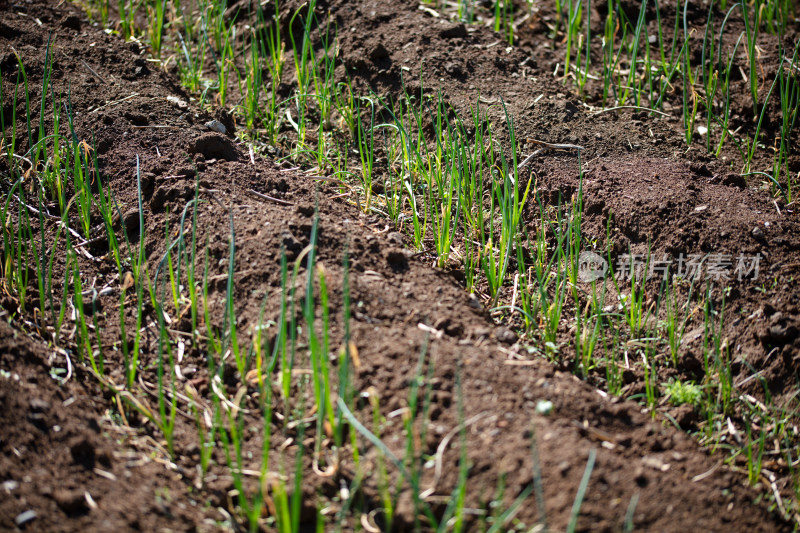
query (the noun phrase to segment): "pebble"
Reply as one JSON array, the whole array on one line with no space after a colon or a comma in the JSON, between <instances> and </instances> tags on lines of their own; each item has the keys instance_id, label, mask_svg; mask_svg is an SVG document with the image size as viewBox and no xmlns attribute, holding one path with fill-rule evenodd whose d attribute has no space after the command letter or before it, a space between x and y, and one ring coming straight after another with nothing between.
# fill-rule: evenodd
<instances>
[{"instance_id":1,"label":"pebble","mask_svg":"<svg viewBox=\"0 0 800 533\"><path fill-rule=\"evenodd\" d=\"M16 516L15 520L16 526L20 527L36 519L37 515L34 510L28 510L23 512Z\"/></svg>"},{"instance_id":2,"label":"pebble","mask_svg":"<svg viewBox=\"0 0 800 533\"><path fill-rule=\"evenodd\" d=\"M216 120L212 120L205 123L205 126L211 130L224 134L227 134L227 128L220 121Z\"/></svg>"},{"instance_id":3,"label":"pebble","mask_svg":"<svg viewBox=\"0 0 800 533\"><path fill-rule=\"evenodd\" d=\"M178 107L179 109L184 110L188 108L188 104L183 100L176 96L171 95L167 97L167 100L171 103Z\"/></svg>"},{"instance_id":4,"label":"pebble","mask_svg":"<svg viewBox=\"0 0 800 533\"><path fill-rule=\"evenodd\" d=\"M404 241L402 233L397 232L390 232L387 236L387 241L391 244L398 246L403 246Z\"/></svg>"},{"instance_id":5,"label":"pebble","mask_svg":"<svg viewBox=\"0 0 800 533\"><path fill-rule=\"evenodd\" d=\"M507 344L513 344L517 340L517 336L514 332L507 328L501 326L495 331L495 335L498 341Z\"/></svg>"},{"instance_id":6,"label":"pebble","mask_svg":"<svg viewBox=\"0 0 800 533\"><path fill-rule=\"evenodd\" d=\"M754 238L759 239L763 239L765 235L764 236L764 231L759 227L758 226L753 229L751 233Z\"/></svg>"},{"instance_id":7,"label":"pebble","mask_svg":"<svg viewBox=\"0 0 800 533\"><path fill-rule=\"evenodd\" d=\"M480 300L474 293L470 293L468 297L468 302L469 306L475 309L481 309L484 307L483 306Z\"/></svg>"},{"instance_id":8,"label":"pebble","mask_svg":"<svg viewBox=\"0 0 800 533\"><path fill-rule=\"evenodd\" d=\"M546 415L544 416L551 414L553 410L554 406L552 402L548 400L539 400L536 404L536 410L537 414Z\"/></svg>"},{"instance_id":9,"label":"pebble","mask_svg":"<svg viewBox=\"0 0 800 533\"><path fill-rule=\"evenodd\" d=\"M33 398L35 399L30 400L29 405L31 411L36 412L45 412L50 409L50 405L47 401L37 398Z\"/></svg>"}]
</instances>

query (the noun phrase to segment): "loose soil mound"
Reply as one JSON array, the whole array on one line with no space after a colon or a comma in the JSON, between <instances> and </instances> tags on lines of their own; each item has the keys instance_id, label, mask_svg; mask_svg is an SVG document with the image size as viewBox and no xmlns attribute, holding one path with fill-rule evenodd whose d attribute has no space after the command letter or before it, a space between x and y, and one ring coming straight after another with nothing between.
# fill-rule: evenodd
<instances>
[{"instance_id":1,"label":"loose soil mound","mask_svg":"<svg viewBox=\"0 0 800 533\"><path fill-rule=\"evenodd\" d=\"M242 338L265 318L277 320L281 312L281 255L304 271L304 251L317 233L317 260L329 288L331 345L336 351L346 331L342 316L345 249L353 310L350 336L359 356L352 387L366 397L355 415L365 424L372 419L371 398L383 416L380 438L395 456L405 455L407 402L420 379L426 384L430 425L419 446L436 466L426 469L419 484L438 517L459 479L461 431L469 463L466 507L484 510L501 483L506 506L529 487L542 487L544 510L532 491L515 518L529 526L546 516L547 529L566 529L585 471L591 472L576 530L618 531L628 524L651 531L786 531L792 527L747 484L747 478L698 446L697 441L634 403L604 393L568 372L575 355L568 326L563 328L563 361L553 363L526 352L508 327L496 325L479 300L466 294L457 272L432 268L429 256L408 252L403 239L384 219L365 216L333 185L254 153L230 135L210 131L207 122L229 118L201 111L173 77L147 60L144 48L101 31L73 8L36 2L4 7L0 29L0 64L6 96L18 77L17 53L25 65L33 103L39 101L49 35L54 90L70 98L78 139L94 142L101 174L114 192L130 242L135 246L142 234L151 271L166 253L165 232L174 236L181 213L198 189L197 242L208 243L210 330L224 330L231 226L235 232L233 301ZM335 2L325 5L340 27L342 62L358 86L384 93L438 89L457 110L466 111L479 95L488 103L503 99L520 135L547 142L583 145L584 234L588 240L613 240L616 253L708 253L760 255L762 278L735 283L727 296L724 334L731 346L732 367L742 392L764 399L763 381L774 399L795 395L799 292L793 277L800 262L799 225L793 209L750 187L722 163L685 149L673 122L628 110L593 114L549 76L548 52L530 44L508 51L487 28L474 29L435 18L412 3L391 1L367 3ZM189 402L180 400L171 459L161 433L108 386L125 382L119 338L120 280L102 239L86 245L80 261L83 286L98 289L94 312L106 354L103 380L76 359L75 324L69 317L57 349L51 333L6 290L0 327L0 389L2 436L0 527L43 531L136 530L210 530L239 527L236 487L219 444L204 482L199 478L197 433ZM281 422L291 409L278 406L271 420L263 421L256 387L243 388L244 428L272 427L271 463L275 472L291 472L303 437ZM336 473L324 476L305 459L302 528L313 526L317 508L338 509L342 488L354 485L358 473L346 451ZM577 160L570 153L550 152L531 165L542 204L555 205L578 190ZM202 346L191 344L191 324L184 313L169 330L187 343L180 360L180 392L189 384L209 404L214 385ZM154 314L144 323L138 400L154 411L159 340ZM393 526L399 531L415 528L410 487L400 497ZM359 435L362 469L377 472L386 461L384 453ZM259 470L261 439L249 432L244 440L244 470ZM374 476L361 487L364 511L381 507L381 492ZM222 389L230 399L242 390L235 364L228 359ZM701 377L698 345L673 375ZM627 397L643 390L643 377L632 371L624 376ZM135 294L127 293L127 331L135 329ZM668 413L688 428L698 422L677 408ZM775 463L780 490L788 486L789 468ZM54 279L64 280L65 257L56 256ZM532 201L525 220L535 230L538 209ZM143 213L138 212L137 172L141 182ZM299 377L291 383L297 397L303 395ZM490 116L499 121L504 110L494 105ZM764 379L747 381L755 368Z\"/></svg>"}]
</instances>

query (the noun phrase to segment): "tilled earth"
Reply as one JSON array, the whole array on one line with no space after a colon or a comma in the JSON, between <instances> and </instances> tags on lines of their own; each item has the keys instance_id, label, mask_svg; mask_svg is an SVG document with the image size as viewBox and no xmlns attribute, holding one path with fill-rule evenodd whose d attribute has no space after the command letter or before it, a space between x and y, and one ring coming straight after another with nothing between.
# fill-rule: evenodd
<instances>
[{"instance_id":1,"label":"tilled earth","mask_svg":"<svg viewBox=\"0 0 800 533\"><path fill-rule=\"evenodd\" d=\"M529 526L545 515L548 529L565 529L590 454L597 456L580 513L577 530L620 531L630 508L635 529L658 531L787 531L793 527L748 479L661 417L652 418L637 402L611 397L566 371L570 366L531 356L508 327L496 324L479 300L466 294L457 272L432 268L432 259L406 251L403 236L382 219L363 215L338 188L254 153L231 137L209 131L205 123L213 118L197 107L172 74L158 69L138 43L125 44L87 21L82 12L62 3L0 3L0 66L7 95L17 79L17 53L25 64L33 102L38 102L48 36L52 33L53 88L70 95L80 139L95 139L100 168L120 203L132 241L138 238L137 161L141 170L147 256L153 266L164 253L164 229L170 212L172 223L195 192L195 172L200 172L199 242L209 242L212 316L223 316L230 218L236 230L235 297L241 332L256 323L263 298L280 292L280 249L296 254L308 244L315 212L319 215L318 256L331 289L332 338L341 339L342 252L348 249L354 318L351 335L360 359L355 386L378 398L385 417L405 407L423 345L432 368L431 428L422 447L431 455L459 423L456 378L460 378L470 464L467 507L482 507L504 477L508 503L532 483L540 466L545 500L544 514L531 495L516 516ZM543 141L584 145L584 235L605 242L608 216L616 251L676 255L683 253L761 254L761 280L732 280L724 328L741 391L763 399L762 380L745 380L757 370L775 399L794 397L798 347L798 289L794 279L800 260L800 229L795 211L696 148L687 151L676 119L652 117L629 110L594 114L552 77L552 53L535 40L542 37L532 25L520 46L509 51L489 29L464 27L417 9L417 3L396 1L318 3L335 18L341 35L340 58L358 86L389 95L401 90L438 89L455 108L466 111L479 97L490 103L503 98L520 134ZM214 530L231 526L233 481L225 468L213 466L207 484L198 489L194 419L178 414L175 460L169 460L157 430L137 417L120 417L119 401L61 347L4 290L0 345L0 424L0 529L37 531ZM81 260L85 283L116 290L99 298L100 321L109 346L118 333L119 280L110 263L102 259L104 243L95 243ZM534 161L539 199L554 204L578 190L577 160L568 153L551 152ZM309 460L303 528L313 526L316 498L332 498L355 474L346 465L332 477L315 475ZM421 481L434 508L458 481L459 448L456 444L445 449L440 477L431 469ZM205 395L209 387L204 352L190 345L182 361L182 375ZM402 417L388 418L380 438L399 456L405 443ZM151 388L157 333L146 328L141 363L147 368L140 390ZM400 499L394 526L401 531L414 527L410 495ZM278 453L280 428L275 419L274 460L290 472L296 444ZM698 373L699 341L691 338L682 376ZM107 350L108 380L122 382L119 353ZM643 390L642 375L627 375L627 395ZM364 465L377 469L378 452L364 443ZM788 488L789 469L774 465L778 489ZM379 506L376 486L364 487L367 508ZM265 317L279 316L279 300L266 299ZM61 385L50 373L69 367L70 379ZM536 413L540 399L554 403L550 415ZM257 408L246 414L247 425L261 427ZM528 212L531 228L536 224L538 209L533 202ZM667 413L681 422L687 419L677 408ZM570 333L565 329L564 357L568 359ZM489 112L499 121L504 110L496 105ZM372 415L367 404L358 416L367 421ZM64 257L55 264L63 280Z\"/></svg>"}]
</instances>

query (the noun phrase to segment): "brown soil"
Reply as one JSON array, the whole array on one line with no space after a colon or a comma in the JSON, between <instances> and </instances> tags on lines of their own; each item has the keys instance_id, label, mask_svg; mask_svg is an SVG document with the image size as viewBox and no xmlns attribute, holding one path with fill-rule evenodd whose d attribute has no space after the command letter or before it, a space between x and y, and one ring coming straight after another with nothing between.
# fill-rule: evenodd
<instances>
[{"instance_id":1,"label":"brown soil","mask_svg":"<svg viewBox=\"0 0 800 533\"><path fill-rule=\"evenodd\" d=\"M381 219L364 215L333 186L279 166L230 138L208 131L204 123L212 118L197 108L173 76L147 61L144 49L104 33L67 5L12 3L1 8L0 63L4 87L13 87L17 74L16 50L26 65L33 103L38 101L48 34L53 31L53 88L70 92L80 139L95 137L101 172L114 191L126 221L136 220L136 161L140 162L145 194L146 252L152 269L164 254L164 229L169 215L171 229L195 190L194 167L200 172L199 242L209 241L212 316L223 317L231 214L236 233L235 301L242 333L255 324L265 295L265 318L279 316L280 248L295 255L308 244L316 205L319 213L318 261L323 263L331 293L332 346L341 340L342 250L349 252L354 315L352 333L361 363L355 385L377 397L384 417L406 406L421 349L428 341L427 364L432 365L431 428L423 444L430 455L459 421L456 380L460 376L465 420L480 415L467 428L467 453L470 461L468 507L483 508L504 477L507 504L534 481L533 443L541 466L548 529L564 530L590 453L597 454L577 530L620 531L633 499L635 529L658 531L790 530L791 526L746 478L661 417L654 419L634 401L609 397L592 386L602 378L590 374L588 384L569 373L575 354L567 326L562 333L562 359L555 364L528 353L522 343L463 290L458 273L431 268L432 257L404 252L403 237ZM800 260L800 228L794 208L774 199L695 147L686 151L676 118L660 119L627 110L593 115L552 76L552 51L532 44L545 37L532 25L520 46L508 52L488 28L469 29L418 10L416 2L319 2L319 9L331 12L340 31L342 64L360 87L386 94L424 89L440 90L454 107L464 112L480 96L489 102L504 98L520 136L584 146L585 239L604 247L608 216L615 253L692 253L761 254L761 278L731 283L724 332L730 344L737 384L759 371L774 401L790 400L796 391L800 293L794 279ZM168 459L159 431L138 416L121 417L119 400L76 359L68 324L63 348L52 347L52 331L41 326L6 293L0 327L0 451L0 529L33 531L212 530L231 528L233 483L219 445L206 485L197 489L197 435L191 417L178 414L174 460ZM101 241L81 261L84 284L115 289L98 300L109 382L122 383L121 354L111 348L119 340L119 282ZM538 199L553 206L578 188L577 160L553 151L533 163ZM317 520L311 509L353 481L354 467L345 463L334 478L314 475L309 460L303 528ZM442 477L427 469L421 487L433 487L432 506L450 494L458 479L459 445L444 450ZM210 393L204 350L188 344L181 371L203 396ZM274 418L272 464L291 472L298 444L278 448L292 433ZM148 326L142 348L142 398L155 384L156 333ZM400 457L405 443L402 417L388 417L380 438ZM699 341L693 342L675 375L698 377ZM411 500L407 490L397 510L396 529L412 529ZM517 517L530 526L542 515L531 495ZM263 427L256 398L247 397L246 427ZM780 490L790 487L790 470L777 459L772 467ZM365 510L379 506L375 480L363 488ZM642 375L626 375L626 396L642 391ZM377 468L378 452L363 441L365 469ZM764 399L762 381L751 379L741 391ZM66 369L71 358L71 377L64 384L50 375L56 369ZM539 399L555 404L550 416L535 413ZM538 207L532 200L526 219L532 229L537 223ZM695 423L677 408L667 413L689 427ZM501 124L502 107L487 104L491 118ZM261 443L254 437L245 444L257 459ZM366 403L357 417L370 421L372 409ZM64 257L55 266L63 280ZM250 190L281 200L268 201Z\"/></svg>"}]
</instances>

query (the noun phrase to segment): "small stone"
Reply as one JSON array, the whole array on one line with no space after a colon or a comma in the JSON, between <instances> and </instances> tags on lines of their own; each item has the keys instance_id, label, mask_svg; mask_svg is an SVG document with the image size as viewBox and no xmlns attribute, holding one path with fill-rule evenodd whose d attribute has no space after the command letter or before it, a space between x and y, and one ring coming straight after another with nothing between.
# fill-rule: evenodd
<instances>
[{"instance_id":1,"label":"small stone","mask_svg":"<svg viewBox=\"0 0 800 533\"><path fill-rule=\"evenodd\" d=\"M403 235L398 232L390 232L387 236L387 241L391 244L398 246L403 246Z\"/></svg>"},{"instance_id":2,"label":"small stone","mask_svg":"<svg viewBox=\"0 0 800 533\"><path fill-rule=\"evenodd\" d=\"M206 121L205 126L211 130L217 132L224 134L227 134L227 129L223 123L217 120L211 120L207 122Z\"/></svg>"},{"instance_id":3,"label":"small stone","mask_svg":"<svg viewBox=\"0 0 800 533\"><path fill-rule=\"evenodd\" d=\"M495 330L495 335L498 341L505 344L512 344L517 341L517 336L514 332L507 328L501 326Z\"/></svg>"},{"instance_id":4,"label":"small stone","mask_svg":"<svg viewBox=\"0 0 800 533\"><path fill-rule=\"evenodd\" d=\"M29 523L37 518L37 513L33 510L28 510L23 512L16 516L15 522L18 527L21 527Z\"/></svg>"},{"instance_id":5,"label":"small stone","mask_svg":"<svg viewBox=\"0 0 800 533\"><path fill-rule=\"evenodd\" d=\"M474 293L470 293L468 297L468 305L471 307L475 309L481 309L484 307L483 306L480 300Z\"/></svg>"},{"instance_id":6,"label":"small stone","mask_svg":"<svg viewBox=\"0 0 800 533\"><path fill-rule=\"evenodd\" d=\"M225 109L218 109L216 113L214 114L214 118L223 124L226 128L228 137L233 136L236 132L236 124L232 114Z\"/></svg>"},{"instance_id":7,"label":"small stone","mask_svg":"<svg viewBox=\"0 0 800 533\"><path fill-rule=\"evenodd\" d=\"M31 411L36 412L45 412L50 409L50 405L47 401L40 399L35 398L29 401L29 406Z\"/></svg>"},{"instance_id":8,"label":"small stone","mask_svg":"<svg viewBox=\"0 0 800 533\"><path fill-rule=\"evenodd\" d=\"M546 416L552 413L554 406L552 402L548 400L538 400L535 409L537 414L544 415Z\"/></svg>"},{"instance_id":9,"label":"small stone","mask_svg":"<svg viewBox=\"0 0 800 533\"><path fill-rule=\"evenodd\" d=\"M752 236L757 239L759 240L764 239L765 235L763 230L758 226L751 231Z\"/></svg>"},{"instance_id":10,"label":"small stone","mask_svg":"<svg viewBox=\"0 0 800 533\"><path fill-rule=\"evenodd\" d=\"M177 107L182 110L184 110L188 108L188 103L176 96L172 95L167 97L168 101L173 104Z\"/></svg>"}]
</instances>

